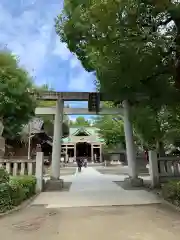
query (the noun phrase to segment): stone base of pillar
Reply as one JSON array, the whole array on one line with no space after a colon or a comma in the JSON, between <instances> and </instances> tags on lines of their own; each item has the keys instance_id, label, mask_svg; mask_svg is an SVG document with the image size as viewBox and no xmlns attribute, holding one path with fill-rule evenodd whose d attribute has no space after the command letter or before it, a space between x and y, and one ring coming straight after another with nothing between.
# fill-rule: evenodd
<instances>
[{"instance_id":1,"label":"stone base of pillar","mask_svg":"<svg viewBox=\"0 0 180 240\"><path fill-rule=\"evenodd\" d=\"M49 181L48 179L45 185L44 191L48 191L46 192L53 191L61 191L63 189L64 183L63 179L58 179L60 180L54 179L50 179Z\"/></svg>"},{"instance_id":2,"label":"stone base of pillar","mask_svg":"<svg viewBox=\"0 0 180 240\"><path fill-rule=\"evenodd\" d=\"M133 187L139 187L143 186L143 179L139 178L137 178L127 177L126 179L125 177L125 181L124 179L125 183L126 183Z\"/></svg>"}]
</instances>

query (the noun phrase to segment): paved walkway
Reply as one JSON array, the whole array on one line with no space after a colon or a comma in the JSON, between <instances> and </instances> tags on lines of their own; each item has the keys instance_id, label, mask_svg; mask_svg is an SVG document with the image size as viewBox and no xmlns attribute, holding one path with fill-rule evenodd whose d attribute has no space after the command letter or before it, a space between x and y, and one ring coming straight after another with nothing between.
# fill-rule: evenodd
<instances>
[{"instance_id":1,"label":"paved walkway","mask_svg":"<svg viewBox=\"0 0 180 240\"><path fill-rule=\"evenodd\" d=\"M125 190L112 181L123 181L126 176L121 176L112 175L108 176L100 173L92 167L84 168L81 173L76 172L76 174L71 176L64 176L64 181L68 182L72 182L72 184L69 192L44 192L39 195L31 205L46 205L47 208L77 207L94 206L111 206L134 205L140 205L149 204L160 203L160 199L154 194L150 192L143 190Z\"/></svg>"},{"instance_id":2,"label":"paved walkway","mask_svg":"<svg viewBox=\"0 0 180 240\"><path fill-rule=\"evenodd\" d=\"M139 204L156 202L160 201L154 195L143 190L138 190L126 191L112 182L114 180L113 176L102 175L92 168L87 168L82 173L71 176L64 176L65 181L72 180L71 190L67 193L41 193L32 205L25 209L0 219L0 231L2 239L12 240L30 240L34 239L43 240L86 240L99 239L108 240L110 239L117 240L121 239L126 240L179 240L180 236L180 213L175 211L163 204L157 204L129 206L108 206L113 204L120 205L126 205L135 203ZM90 207L71 208L73 206L81 206L81 205ZM48 208L42 205L48 203ZM98 208L93 206L98 204ZM56 207L51 204L57 204ZM64 208L66 206L69 208Z\"/></svg>"}]
</instances>

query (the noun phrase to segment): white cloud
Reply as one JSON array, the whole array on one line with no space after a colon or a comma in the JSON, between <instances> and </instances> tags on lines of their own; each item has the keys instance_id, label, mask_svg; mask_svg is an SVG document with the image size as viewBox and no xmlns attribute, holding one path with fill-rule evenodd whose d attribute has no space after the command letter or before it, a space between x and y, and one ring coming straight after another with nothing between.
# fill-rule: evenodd
<instances>
[{"instance_id":1,"label":"white cloud","mask_svg":"<svg viewBox=\"0 0 180 240\"><path fill-rule=\"evenodd\" d=\"M70 64L70 68L74 69L74 68L82 66L80 62L74 54L70 52L68 48L66 43L64 43L60 42L60 40L58 36L56 38L55 45L52 52L53 54L59 56L62 60L66 61L69 60Z\"/></svg>"},{"instance_id":2,"label":"white cloud","mask_svg":"<svg viewBox=\"0 0 180 240\"><path fill-rule=\"evenodd\" d=\"M70 115L68 115L69 119L70 120L74 122L75 122L76 118L76 116Z\"/></svg>"},{"instance_id":3,"label":"white cloud","mask_svg":"<svg viewBox=\"0 0 180 240\"><path fill-rule=\"evenodd\" d=\"M91 75L84 71L79 60L68 49L65 43L61 43L59 37L55 35L54 26L54 18L59 13L62 8L62 1L54 0L52 2L41 0L19 0L15 5L17 10L18 3L19 5L18 12L12 13L12 8L5 4L5 5L0 1L0 48L6 47L19 57L21 66L22 64L33 76L37 76L36 82L37 84L48 83L52 83L59 89L64 87L70 91L91 91L93 87ZM57 82L57 73L59 69L51 64L51 58L53 54L59 56L58 63L63 65L65 69L62 79L61 84L58 83L59 79L59 74ZM49 68L53 68L49 77L45 67L47 63ZM68 76L72 74L76 74L75 77ZM21 7L25 7L23 12ZM68 68L68 74L65 74ZM64 60L66 64L63 64ZM79 72L79 75L75 72ZM52 74L55 73L55 76Z\"/></svg>"},{"instance_id":4,"label":"white cloud","mask_svg":"<svg viewBox=\"0 0 180 240\"><path fill-rule=\"evenodd\" d=\"M80 66L81 64L79 60L77 59L75 55L71 58L70 62L70 66L72 69Z\"/></svg>"},{"instance_id":5,"label":"white cloud","mask_svg":"<svg viewBox=\"0 0 180 240\"><path fill-rule=\"evenodd\" d=\"M35 2L38 0L21 0L21 4L24 6L27 6L35 4Z\"/></svg>"},{"instance_id":6,"label":"white cloud","mask_svg":"<svg viewBox=\"0 0 180 240\"><path fill-rule=\"evenodd\" d=\"M72 55L70 51L68 49L65 43L60 42L60 41L59 37L56 37L55 45L52 53L55 55L56 55L60 56L62 60L68 60L70 59Z\"/></svg>"},{"instance_id":7,"label":"white cloud","mask_svg":"<svg viewBox=\"0 0 180 240\"><path fill-rule=\"evenodd\" d=\"M83 71L75 77L73 77L70 79L68 87L69 91L90 91L94 89L94 85L91 77L93 75L86 72L87 71Z\"/></svg>"},{"instance_id":8,"label":"white cloud","mask_svg":"<svg viewBox=\"0 0 180 240\"><path fill-rule=\"evenodd\" d=\"M0 30L1 28L0 35L0 42L1 46L3 45L7 45L7 48L20 57L20 63L26 66L27 70L35 73L40 70L44 63L46 58L45 58L47 53L49 49L49 45L51 40L51 35L54 28L54 15L52 11L48 13L48 12L37 11L37 9L26 10L19 15L11 15L10 11L6 8L4 8L0 3ZM34 1L29 1L32 5Z\"/></svg>"}]
</instances>

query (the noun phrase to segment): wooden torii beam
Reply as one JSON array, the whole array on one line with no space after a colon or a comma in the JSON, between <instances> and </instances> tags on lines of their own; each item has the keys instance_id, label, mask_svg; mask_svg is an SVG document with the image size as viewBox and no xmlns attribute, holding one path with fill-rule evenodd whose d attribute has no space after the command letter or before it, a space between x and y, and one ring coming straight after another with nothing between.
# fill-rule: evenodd
<instances>
[{"instance_id":1,"label":"wooden torii beam","mask_svg":"<svg viewBox=\"0 0 180 240\"><path fill-rule=\"evenodd\" d=\"M61 99L65 101L88 101L90 92L62 92L48 91L44 91L41 93L35 93L37 92L31 93L31 94L35 96L37 99L47 101L55 101L59 99ZM112 99L107 99L109 98L104 95L106 94L100 93L99 92L100 96L100 100L103 101L112 101Z\"/></svg>"},{"instance_id":2,"label":"wooden torii beam","mask_svg":"<svg viewBox=\"0 0 180 240\"><path fill-rule=\"evenodd\" d=\"M123 109L121 108L101 108L99 112L98 113L94 112L89 112L88 109L84 108L64 108L64 114L67 115L98 115L96 114L103 115L123 115ZM35 114L38 115L55 115L56 113L56 108L54 107L37 107L35 110Z\"/></svg>"}]
</instances>

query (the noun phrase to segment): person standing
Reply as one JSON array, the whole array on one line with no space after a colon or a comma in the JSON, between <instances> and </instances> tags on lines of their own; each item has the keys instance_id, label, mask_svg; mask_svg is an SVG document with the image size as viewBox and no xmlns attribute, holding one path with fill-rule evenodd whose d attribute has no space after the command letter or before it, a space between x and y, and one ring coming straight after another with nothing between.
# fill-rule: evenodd
<instances>
[{"instance_id":1,"label":"person standing","mask_svg":"<svg viewBox=\"0 0 180 240\"><path fill-rule=\"evenodd\" d=\"M84 161L84 166L86 169L87 165L87 158L85 158Z\"/></svg>"},{"instance_id":2,"label":"person standing","mask_svg":"<svg viewBox=\"0 0 180 240\"><path fill-rule=\"evenodd\" d=\"M77 158L77 159L78 172L81 172L82 164L82 159L81 158Z\"/></svg>"}]
</instances>

